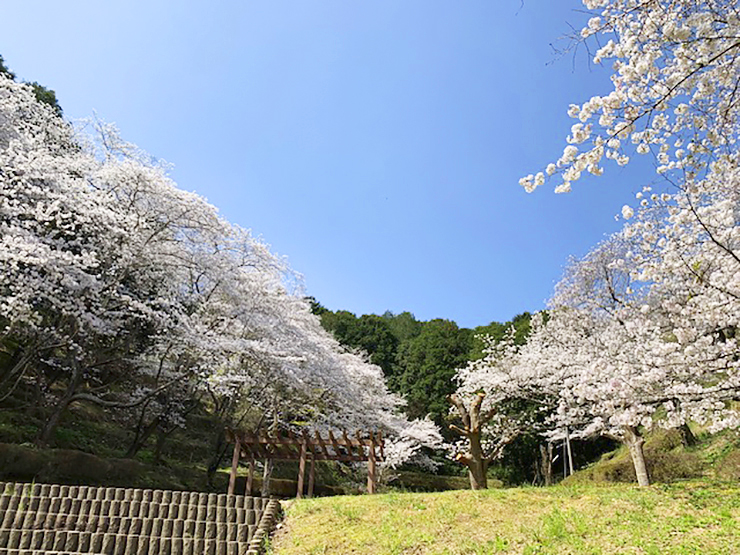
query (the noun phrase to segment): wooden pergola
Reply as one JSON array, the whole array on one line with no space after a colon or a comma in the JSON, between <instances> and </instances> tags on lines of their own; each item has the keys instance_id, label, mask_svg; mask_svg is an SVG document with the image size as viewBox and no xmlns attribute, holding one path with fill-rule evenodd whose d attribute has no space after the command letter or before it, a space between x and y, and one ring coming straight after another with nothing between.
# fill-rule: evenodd
<instances>
[{"instance_id":1,"label":"wooden pergola","mask_svg":"<svg viewBox=\"0 0 740 555\"><path fill-rule=\"evenodd\" d=\"M227 437L234 445L228 493L234 494L238 463L243 458L248 462L248 471L246 487L247 496L251 492L254 475L255 460L269 461L299 461L297 493L296 498L303 497L306 463L310 461L307 497L313 497L316 461L368 462L368 493L375 493L377 484L376 463L384 460L384 440L380 432L370 433L364 437L359 432L352 438L344 431L338 437L330 430L325 438L317 431L312 435L306 432L298 434L289 431L284 434L269 435L263 432L258 434L242 431L227 430Z\"/></svg>"}]
</instances>

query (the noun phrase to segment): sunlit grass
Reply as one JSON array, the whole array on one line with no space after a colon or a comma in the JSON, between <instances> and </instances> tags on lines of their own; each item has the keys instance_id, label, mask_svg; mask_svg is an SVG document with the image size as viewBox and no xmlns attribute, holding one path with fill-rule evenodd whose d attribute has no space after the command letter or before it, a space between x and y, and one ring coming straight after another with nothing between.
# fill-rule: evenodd
<instances>
[{"instance_id":1,"label":"sunlit grass","mask_svg":"<svg viewBox=\"0 0 740 555\"><path fill-rule=\"evenodd\" d=\"M455 491L440 493L394 493L372 496L339 497L297 501L289 506L285 523L271 546L276 555L318 554L491 554L500 553L543 554L606 554L610 553L659 554L740 554L740 487L697 483L644 488L624 485L510 489L479 492Z\"/></svg>"}]
</instances>

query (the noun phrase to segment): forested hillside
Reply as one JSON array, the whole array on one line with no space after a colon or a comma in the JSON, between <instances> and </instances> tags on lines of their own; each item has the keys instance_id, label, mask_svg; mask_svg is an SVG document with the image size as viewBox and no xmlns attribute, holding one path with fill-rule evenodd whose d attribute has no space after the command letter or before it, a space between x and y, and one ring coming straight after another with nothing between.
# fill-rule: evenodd
<instances>
[{"instance_id":1,"label":"forested hillside","mask_svg":"<svg viewBox=\"0 0 740 555\"><path fill-rule=\"evenodd\" d=\"M469 364L482 363L490 345L508 341L517 347L526 343L530 330L531 314L527 312L517 315L508 322L494 322L471 329L458 327L454 321L439 319L419 321L410 312L374 314L357 316L347 311L330 311L311 298L314 312L320 315L322 324L343 344L366 353L371 361L382 368L390 389L406 398L405 411L410 418L421 418L427 415L438 425L445 440L453 445L460 437L450 427L460 422L449 399L460 387L459 371ZM492 459L491 474L507 484L535 483L544 484L573 471L563 465L566 459L553 452L557 444L547 438L542 428L531 425L508 437ZM570 441L573 468L581 468L615 446L614 442L606 438ZM520 414L529 415L537 409L534 403L521 401L501 410L512 423ZM448 461L445 454L437 453L436 460L444 463L438 471L446 473L461 473L465 466ZM491 436L487 442L493 446L499 439Z\"/></svg>"},{"instance_id":2,"label":"forested hillside","mask_svg":"<svg viewBox=\"0 0 740 555\"><path fill-rule=\"evenodd\" d=\"M374 314L357 316L349 311L330 311L312 298L312 311L320 316L323 327L332 333L342 344L366 353L371 362L381 367L391 390L404 396L407 402L405 409L410 418L421 418L428 414L442 428L447 428L450 406L447 397L457 389L455 378L456 370L483 356L484 334L500 340L513 325L518 343L524 342L529 331L530 314L525 312L504 323L494 322L471 329L459 327L454 321L443 319L419 321L411 312Z\"/></svg>"}]
</instances>

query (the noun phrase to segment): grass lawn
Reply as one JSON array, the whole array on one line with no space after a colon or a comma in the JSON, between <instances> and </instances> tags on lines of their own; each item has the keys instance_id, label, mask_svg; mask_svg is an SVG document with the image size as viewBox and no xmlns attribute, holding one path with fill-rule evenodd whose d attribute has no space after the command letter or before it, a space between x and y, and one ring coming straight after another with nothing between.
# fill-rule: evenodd
<instances>
[{"instance_id":1,"label":"grass lawn","mask_svg":"<svg viewBox=\"0 0 740 555\"><path fill-rule=\"evenodd\" d=\"M740 486L692 482L643 488L623 485L496 489L481 492L457 491L438 493L393 493L371 496L348 496L302 500L291 503L286 510L286 519L271 545L271 553L278 555L318 554L415 554L606 554L613 553L646 554L740 554Z\"/></svg>"}]
</instances>

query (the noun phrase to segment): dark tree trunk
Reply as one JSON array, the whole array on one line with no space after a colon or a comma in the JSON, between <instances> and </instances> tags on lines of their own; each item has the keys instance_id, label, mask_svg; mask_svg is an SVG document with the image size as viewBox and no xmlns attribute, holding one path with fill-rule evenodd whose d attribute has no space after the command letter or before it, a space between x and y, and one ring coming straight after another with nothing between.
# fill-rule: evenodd
<instances>
[{"instance_id":1,"label":"dark tree trunk","mask_svg":"<svg viewBox=\"0 0 740 555\"><path fill-rule=\"evenodd\" d=\"M540 470L544 486L551 486L553 482L552 460L553 448L552 443L548 442L546 445L542 444L539 445L540 457Z\"/></svg>"},{"instance_id":2,"label":"dark tree trunk","mask_svg":"<svg viewBox=\"0 0 740 555\"><path fill-rule=\"evenodd\" d=\"M159 425L161 417L154 418L142 431L141 428L137 429L137 434L124 456L126 458L133 458L144 446L149 438L156 430Z\"/></svg>"},{"instance_id":3,"label":"dark tree trunk","mask_svg":"<svg viewBox=\"0 0 740 555\"><path fill-rule=\"evenodd\" d=\"M62 398L58 401L40 433L36 443L40 446L49 446L56 429L61 421L63 415L73 400L82 379L82 372L77 361L73 359L72 364L73 371L66 390Z\"/></svg>"},{"instance_id":4,"label":"dark tree trunk","mask_svg":"<svg viewBox=\"0 0 740 555\"><path fill-rule=\"evenodd\" d=\"M207 482L210 488L215 488L215 483L214 481L217 470L221 465L228 446L223 426L218 426L218 432L215 436L215 441L214 448L212 452L212 456L207 469Z\"/></svg>"},{"instance_id":5,"label":"dark tree trunk","mask_svg":"<svg viewBox=\"0 0 740 555\"><path fill-rule=\"evenodd\" d=\"M688 424L684 423L678 429L681 436L682 445L685 447L693 446L697 444L697 439L691 430Z\"/></svg>"},{"instance_id":6,"label":"dark tree trunk","mask_svg":"<svg viewBox=\"0 0 740 555\"><path fill-rule=\"evenodd\" d=\"M162 456L165 443L167 438L169 434L160 425L157 429L156 442L155 447L154 458L155 464L160 465L164 462Z\"/></svg>"},{"instance_id":7,"label":"dark tree trunk","mask_svg":"<svg viewBox=\"0 0 740 555\"><path fill-rule=\"evenodd\" d=\"M7 370L4 371L0 380L0 401L4 400L12 395L32 361L32 355L19 348L14 351L11 359L7 365Z\"/></svg>"}]
</instances>

